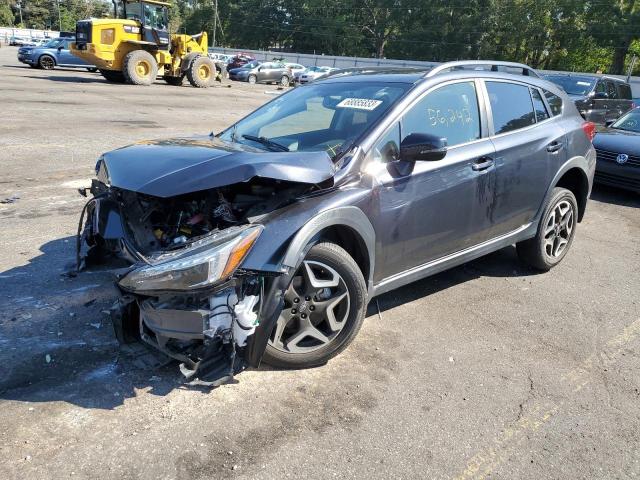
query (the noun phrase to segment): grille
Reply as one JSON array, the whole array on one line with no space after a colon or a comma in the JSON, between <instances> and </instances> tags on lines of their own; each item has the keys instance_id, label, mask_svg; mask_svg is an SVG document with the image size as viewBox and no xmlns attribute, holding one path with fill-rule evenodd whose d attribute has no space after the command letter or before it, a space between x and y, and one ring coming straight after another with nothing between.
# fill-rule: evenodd
<instances>
[{"instance_id":1,"label":"grille","mask_svg":"<svg viewBox=\"0 0 640 480\"><path fill-rule=\"evenodd\" d=\"M92 39L92 25L91 21L79 21L76 25L76 43L91 43Z\"/></svg>"},{"instance_id":2,"label":"grille","mask_svg":"<svg viewBox=\"0 0 640 480\"><path fill-rule=\"evenodd\" d=\"M596 171L595 176L595 180L598 182L614 186L640 191L640 180L630 178L621 176L613 175Z\"/></svg>"},{"instance_id":3,"label":"grille","mask_svg":"<svg viewBox=\"0 0 640 480\"><path fill-rule=\"evenodd\" d=\"M596 149L597 155L597 160L609 162L613 162L617 163L616 158L621 152L613 152L602 150ZM640 157L638 156L629 155L629 157L627 161L624 165L636 166L640 167Z\"/></svg>"}]
</instances>

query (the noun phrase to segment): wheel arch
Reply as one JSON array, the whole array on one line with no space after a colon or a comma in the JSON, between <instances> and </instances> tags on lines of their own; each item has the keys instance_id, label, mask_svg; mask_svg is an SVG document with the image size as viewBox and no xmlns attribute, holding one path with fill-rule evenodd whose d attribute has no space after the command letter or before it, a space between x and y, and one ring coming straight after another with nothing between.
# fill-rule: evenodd
<instances>
[{"instance_id":1,"label":"wheel arch","mask_svg":"<svg viewBox=\"0 0 640 480\"><path fill-rule=\"evenodd\" d=\"M54 64L54 66L57 66L58 65L56 57L53 54L45 52L39 55L36 62L38 66L40 63L40 61L42 57L47 57L51 58Z\"/></svg>"},{"instance_id":2,"label":"wheel arch","mask_svg":"<svg viewBox=\"0 0 640 480\"><path fill-rule=\"evenodd\" d=\"M291 240L282 260L283 265L292 269L298 266L311 245L323 240L335 243L347 251L357 263L362 273L366 283L369 294L373 285L373 275L375 264L375 232L368 218L359 208L352 206L347 206L327 210L317 215L303 226Z\"/></svg>"},{"instance_id":3,"label":"wheel arch","mask_svg":"<svg viewBox=\"0 0 640 480\"><path fill-rule=\"evenodd\" d=\"M592 184L592 175L590 175L589 161L584 157L573 157L566 162L559 168L550 184L542 203L535 218L534 222L536 225L544 211L555 186L569 189L574 195L578 204L578 222L581 222L584 216Z\"/></svg>"},{"instance_id":4,"label":"wheel arch","mask_svg":"<svg viewBox=\"0 0 640 480\"><path fill-rule=\"evenodd\" d=\"M184 73L190 68L191 64L195 59L196 58L202 55L200 52L191 52L184 56L181 62L180 69L182 73Z\"/></svg>"}]
</instances>

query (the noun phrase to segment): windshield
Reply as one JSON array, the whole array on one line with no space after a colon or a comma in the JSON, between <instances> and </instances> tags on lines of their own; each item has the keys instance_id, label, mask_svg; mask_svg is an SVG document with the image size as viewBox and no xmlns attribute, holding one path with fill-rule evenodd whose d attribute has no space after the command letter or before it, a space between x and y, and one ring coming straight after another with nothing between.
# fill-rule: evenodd
<instances>
[{"instance_id":1,"label":"windshield","mask_svg":"<svg viewBox=\"0 0 640 480\"><path fill-rule=\"evenodd\" d=\"M344 151L367 129L371 126L411 87L407 84L359 83L318 83L298 88L273 100L223 132L218 137L229 142L239 142L267 150L292 151L326 151L332 158Z\"/></svg>"},{"instance_id":2,"label":"windshield","mask_svg":"<svg viewBox=\"0 0 640 480\"><path fill-rule=\"evenodd\" d=\"M587 77L563 76L560 75L556 76L547 76L546 79L563 88L566 93L572 95L586 95L592 90L596 80L595 78Z\"/></svg>"},{"instance_id":3,"label":"windshield","mask_svg":"<svg viewBox=\"0 0 640 480\"><path fill-rule=\"evenodd\" d=\"M637 109L632 110L618 119L615 123L612 124L612 128L629 131L638 132L640 133L640 108L635 108Z\"/></svg>"}]
</instances>

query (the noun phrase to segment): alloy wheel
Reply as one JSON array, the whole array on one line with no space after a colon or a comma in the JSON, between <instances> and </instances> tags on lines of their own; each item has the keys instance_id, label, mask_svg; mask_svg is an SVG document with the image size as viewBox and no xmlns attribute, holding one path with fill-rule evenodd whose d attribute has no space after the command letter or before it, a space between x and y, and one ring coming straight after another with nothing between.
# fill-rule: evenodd
<instances>
[{"instance_id":1,"label":"alloy wheel","mask_svg":"<svg viewBox=\"0 0 640 480\"><path fill-rule=\"evenodd\" d=\"M344 280L336 270L321 262L307 260L301 265L284 296L285 304L269 341L274 348L285 353L307 353L320 349L333 341L340 333L347 322L350 306L350 296Z\"/></svg>"},{"instance_id":2,"label":"alloy wheel","mask_svg":"<svg viewBox=\"0 0 640 480\"><path fill-rule=\"evenodd\" d=\"M39 62L41 67L42 68L47 70L49 69L53 69L55 65L54 61L51 57L47 56L42 56Z\"/></svg>"},{"instance_id":3,"label":"alloy wheel","mask_svg":"<svg viewBox=\"0 0 640 480\"><path fill-rule=\"evenodd\" d=\"M544 232L544 248L547 255L552 258L557 258L562 255L569 243L574 227L575 216L573 206L566 200L561 200L554 208L548 217Z\"/></svg>"}]
</instances>

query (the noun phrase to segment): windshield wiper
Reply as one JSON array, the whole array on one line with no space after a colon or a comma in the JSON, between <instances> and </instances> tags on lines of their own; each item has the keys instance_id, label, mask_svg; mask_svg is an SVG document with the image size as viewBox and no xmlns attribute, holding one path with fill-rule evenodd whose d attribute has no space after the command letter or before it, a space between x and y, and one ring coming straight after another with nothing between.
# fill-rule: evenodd
<instances>
[{"instance_id":1,"label":"windshield wiper","mask_svg":"<svg viewBox=\"0 0 640 480\"><path fill-rule=\"evenodd\" d=\"M260 137L251 135L243 134L242 137L248 140L256 142L261 144L265 146L273 151L277 151L288 152L289 148L283 145L273 141L264 137Z\"/></svg>"}]
</instances>

